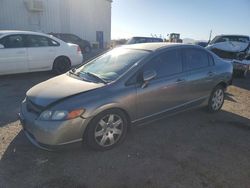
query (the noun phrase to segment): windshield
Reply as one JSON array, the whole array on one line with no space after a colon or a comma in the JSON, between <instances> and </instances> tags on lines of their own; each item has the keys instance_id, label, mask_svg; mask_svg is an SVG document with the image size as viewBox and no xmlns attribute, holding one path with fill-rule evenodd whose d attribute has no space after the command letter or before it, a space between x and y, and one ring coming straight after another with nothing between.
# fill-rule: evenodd
<instances>
[{"instance_id":1,"label":"windshield","mask_svg":"<svg viewBox=\"0 0 250 188\"><path fill-rule=\"evenodd\" d=\"M212 40L210 44L213 44L223 42L229 42L227 41L234 42L242 42L247 43L249 42L249 38L244 36L218 36L216 37Z\"/></svg>"},{"instance_id":2,"label":"windshield","mask_svg":"<svg viewBox=\"0 0 250 188\"><path fill-rule=\"evenodd\" d=\"M85 75L94 77L97 80L102 80L106 82L110 82L115 80L121 76L124 73L134 64L141 59L146 56L149 52L141 50L128 49L122 48L117 48L113 50L112 50L101 56L96 59L93 60L82 67L80 69L80 76L84 76Z\"/></svg>"},{"instance_id":3,"label":"windshield","mask_svg":"<svg viewBox=\"0 0 250 188\"><path fill-rule=\"evenodd\" d=\"M135 44L136 43L136 39L134 38L129 39L126 43L127 44Z\"/></svg>"}]
</instances>

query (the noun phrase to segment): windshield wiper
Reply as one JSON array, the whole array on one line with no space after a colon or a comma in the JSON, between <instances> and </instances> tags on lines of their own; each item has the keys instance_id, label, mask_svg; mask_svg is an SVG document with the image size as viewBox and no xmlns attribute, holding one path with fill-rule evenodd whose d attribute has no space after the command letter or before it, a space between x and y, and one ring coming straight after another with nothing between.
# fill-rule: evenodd
<instances>
[{"instance_id":1,"label":"windshield wiper","mask_svg":"<svg viewBox=\"0 0 250 188\"><path fill-rule=\"evenodd\" d=\"M107 84L107 81L106 81L98 76L98 75L95 74L90 72L83 72L85 73L89 76L93 77L98 80L105 84Z\"/></svg>"},{"instance_id":2,"label":"windshield wiper","mask_svg":"<svg viewBox=\"0 0 250 188\"><path fill-rule=\"evenodd\" d=\"M78 77L79 77L79 72L76 73L76 68L74 68L70 70L69 73L74 75Z\"/></svg>"}]
</instances>

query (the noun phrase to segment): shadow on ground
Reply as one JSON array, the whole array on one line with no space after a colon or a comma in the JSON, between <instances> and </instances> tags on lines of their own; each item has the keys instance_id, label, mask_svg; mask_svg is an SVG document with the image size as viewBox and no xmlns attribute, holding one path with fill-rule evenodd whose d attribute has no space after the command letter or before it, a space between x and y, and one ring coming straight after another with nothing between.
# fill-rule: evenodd
<instances>
[{"instance_id":1,"label":"shadow on ground","mask_svg":"<svg viewBox=\"0 0 250 188\"><path fill-rule=\"evenodd\" d=\"M0 127L13 122L17 120L18 118L17 113L19 113L19 108L22 101L25 97L25 95L28 89L29 89L35 85L48 79L54 76L56 76L51 72L35 72L37 73L32 73L20 74L4 76L0 76L0 102L1 106L0 121Z\"/></svg>"},{"instance_id":2,"label":"shadow on ground","mask_svg":"<svg viewBox=\"0 0 250 188\"><path fill-rule=\"evenodd\" d=\"M222 111L216 114L209 114L201 109L197 109L166 118L143 126L133 128L130 130L124 143L114 149L104 152L98 152L89 150L85 145L77 144L55 152L49 152L38 149L29 143L22 132L19 133L6 150L0 162L0 187L83 187L81 188L94 187L108 188L117 187L212 187L248 187L250 184L250 149L249 145L250 141L250 120L226 111Z\"/></svg>"},{"instance_id":3,"label":"shadow on ground","mask_svg":"<svg viewBox=\"0 0 250 188\"><path fill-rule=\"evenodd\" d=\"M235 78L233 81L233 85L239 87L243 89L250 90L250 73L248 73L247 78Z\"/></svg>"}]
</instances>

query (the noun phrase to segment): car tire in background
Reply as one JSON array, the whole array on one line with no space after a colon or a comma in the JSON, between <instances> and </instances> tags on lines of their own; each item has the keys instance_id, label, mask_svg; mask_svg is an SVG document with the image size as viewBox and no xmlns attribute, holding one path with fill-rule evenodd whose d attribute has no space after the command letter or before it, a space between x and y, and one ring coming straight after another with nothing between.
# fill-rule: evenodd
<instances>
[{"instance_id":1,"label":"car tire in background","mask_svg":"<svg viewBox=\"0 0 250 188\"><path fill-rule=\"evenodd\" d=\"M208 104L208 108L209 112L214 113L214 112L218 112L222 107L224 103L225 95L225 91L224 93L225 88L221 85L219 85L215 87L210 96Z\"/></svg>"},{"instance_id":2,"label":"car tire in background","mask_svg":"<svg viewBox=\"0 0 250 188\"><path fill-rule=\"evenodd\" d=\"M56 59L53 64L53 72L57 74L62 74L70 70L71 66L70 60L66 57L60 57L56 58Z\"/></svg>"},{"instance_id":3,"label":"car tire in background","mask_svg":"<svg viewBox=\"0 0 250 188\"><path fill-rule=\"evenodd\" d=\"M90 46L86 46L85 48L84 46L84 52L87 53L91 52L91 47Z\"/></svg>"},{"instance_id":4,"label":"car tire in background","mask_svg":"<svg viewBox=\"0 0 250 188\"><path fill-rule=\"evenodd\" d=\"M121 110L117 109L111 109L103 112L95 116L88 126L86 131L84 135L84 139L89 147L92 149L96 150L103 151L111 149L122 142L125 138L127 133L128 124L128 120L126 116Z\"/></svg>"},{"instance_id":5,"label":"car tire in background","mask_svg":"<svg viewBox=\"0 0 250 188\"><path fill-rule=\"evenodd\" d=\"M241 77L246 78L248 73L248 72L247 68L246 70L241 72Z\"/></svg>"},{"instance_id":6,"label":"car tire in background","mask_svg":"<svg viewBox=\"0 0 250 188\"><path fill-rule=\"evenodd\" d=\"M238 71L234 71L234 77L239 78L246 78L248 73L248 70L236 70Z\"/></svg>"}]
</instances>

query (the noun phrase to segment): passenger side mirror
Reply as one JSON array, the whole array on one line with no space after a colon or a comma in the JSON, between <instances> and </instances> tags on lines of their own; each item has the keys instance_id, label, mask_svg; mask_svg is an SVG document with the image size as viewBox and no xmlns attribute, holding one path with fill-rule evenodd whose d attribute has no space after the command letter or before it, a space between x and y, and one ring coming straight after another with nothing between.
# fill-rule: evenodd
<instances>
[{"instance_id":1,"label":"passenger side mirror","mask_svg":"<svg viewBox=\"0 0 250 188\"><path fill-rule=\"evenodd\" d=\"M4 49L4 47L1 43L0 45L0 49Z\"/></svg>"},{"instance_id":2,"label":"passenger side mirror","mask_svg":"<svg viewBox=\"0 0 250 188\"><path fill-rule=\"evenodd\" d=\"M149 81L155 78L157 74L156 71L152 70L147 70L149 71L144 71L143 74L143 82L144 82L142 86L142 88L145 88L148 84Z\"/></svg>"}]
</instances>

